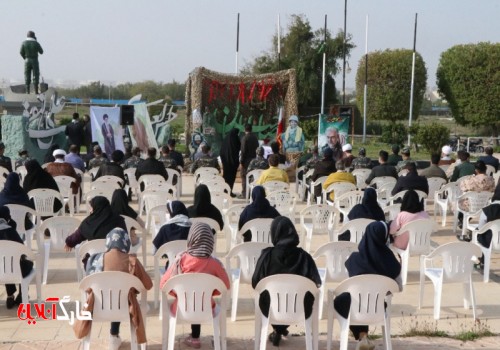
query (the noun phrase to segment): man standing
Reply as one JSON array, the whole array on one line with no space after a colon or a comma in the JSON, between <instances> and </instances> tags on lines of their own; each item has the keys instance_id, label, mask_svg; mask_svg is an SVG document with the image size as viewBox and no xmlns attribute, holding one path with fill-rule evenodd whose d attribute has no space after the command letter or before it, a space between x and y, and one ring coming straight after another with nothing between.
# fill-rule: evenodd
<instances>
[{"instance_id":1,"label":"man standing","mask_svg":"<svg viewBox=\"0 0 500 350\"><path fill-rule=\"evenodd\" d=\"M114 131L110 123L109 122L109 117L106 113L103 116L103 123L101 127L102 134L104 139L104 152L109 155L113 153L115 150Z\"/></svg>"},{"instance_id":2,"label":"man standing","mask_svg":"<svg viewBox=\"0 0 500 350\"><path fill-rule=\"evenodd\" d=\"M259 145L258 139L252 132L252 125L246 123L245 128L245 134L242 140L241 145L240 161L241 167L240 173L242 185L242 194L237 198L245 198L246 190L246 177L247 169L251 161L254 157L256 153L256 150Z\"/></svg>"},{"instance_id":3,"label":"man standing","mask_svg":"<svg viewBox=\"0 0 500 350\"><path fill-rule=\"evenodd\" d=\"M35 93L38 94L39 92L39 69L38 54L43 54L43 50L41 46L37 41L34 31L28 31L26 40L21 44L20 54L25 61L25 79L26 93L29 94L30 92L31 76L33 73L33 82Z\"/></svg>"},{"instance_id":4,"label":"man standing","mask_svg":"<svg viewBox=\"0 0 500 350\"><path fill-rule=\"evenodd\" d=\"M77 148L77 154L80 154L80 148L84 141L84 127L79 118L79 115L76 111L73 115L73 121L67 125L65 130L65 134L68 140L70 145L75 145Z\"/></svg>"},{"instance_id":5,"label":"man standing","mask_svg":"<svg viewBox=\"0 0 500 350\"><path fill-rule=\"evenodd\" d=\"M333 160L336 161L342 159L343 153L341 144L339 134L337 129L333 127L327 127L326 132L327 144L322 147L321 152L322 154L328 148L332 149L333 153Z\"/></svg>"}]
</instances>

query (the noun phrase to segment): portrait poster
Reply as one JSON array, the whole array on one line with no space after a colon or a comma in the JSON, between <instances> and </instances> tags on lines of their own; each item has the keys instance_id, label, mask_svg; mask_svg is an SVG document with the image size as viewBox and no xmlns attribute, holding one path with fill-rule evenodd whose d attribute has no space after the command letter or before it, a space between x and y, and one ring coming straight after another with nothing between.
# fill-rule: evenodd
<instances>
[{"instance_id":1,"label":"portrait poster","mask_svg":"<svg viewBox=\"0 0 500 350\"><path fill-rule=\"evenodd\" d=\"M155 135L149 115L146 104L144 103L137 103L133 105L134 107L134 125L129 126L129 132L133 147L139 147L142 152L146 152L149 147L159 148L158 147Z\"/></svg>"},{"instance_id":2,"label":"portrait poster","mask_svg":"<svg viewBox=\"0 0 500 350\"><path fill-rule=\"evenodd\" d=\"M340 144L343 146L347 141L349 129L350 121L350 117L344 117L337 115L323 115L319 114L318 149L323 149L327 145L328 141L326 135L327 129L332 127L338 130Z\"/></svg>"},{"instance_id":3,"label":"portrait poster","mask_svg":"<svg viewBox=\"0 0 500 350\"><path fill-rule=\"evenodd\" d=\"M92 134L92 141L98 142L104 153L110 156L113 151L118 150L125 151L123 140L123 128L120 124L120 107L110 107L90 106L90 114Z\"/></svg>"}]
</instances>

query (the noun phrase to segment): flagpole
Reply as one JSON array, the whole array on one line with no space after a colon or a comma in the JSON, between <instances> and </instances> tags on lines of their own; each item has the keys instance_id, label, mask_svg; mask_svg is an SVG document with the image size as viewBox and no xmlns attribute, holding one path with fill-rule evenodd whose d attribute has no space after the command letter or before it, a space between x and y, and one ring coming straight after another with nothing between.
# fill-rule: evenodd
<instances>
[{"instance_id":1,"label":"flagpole","mask_svg":"<svg viewBox=\"0 0 500 350\"><path fill-rule=\"evenodd\" d=\"M347 11L347 0L345 0L344 9L344 21L343 50L343 87L342 92L343 90L343 95L342 104L345 105L345 83L346 63L346 39L347 41L346 35L346 31Z\"/></svg>"},{"instance_id":2,"label":"flagpole","mask_svg":"<svg viewBox=\"0 0 500 350\"><path fill-rule=\"evenodd\" d=\"M238 13L237 16L237 27L236 46L236 53L235 72L237 76L239 72L238 62L239 44L239 31L240 17L240 13Z\"/></svg>"},{"instance_id":3,"label":"flagpole","mask_svg":"<svg viewBox=\"0 0 500 350\"><path fill-rule=\"evenodd\" d=\"M324 114L325 97L325 93L326 73L326 47L327 20L327 16L325 13L324 39L322 44L323 52L323 56L322 77L322 82L321 103L321 114Z\"/></svg>"},{"instance_id":4,"label":"flagpole","mask_svg":"<svg viewBox=\"0 0 500 350\"><path fill-rule=\"evenodd\" d=\"M409 128L411 127L412 123L413 104L414 86L415 70L416 50L416 46L417 24L417 17L418 13L416 13L415 16L414 34L413 51L412 61L411 82L410 100L409 115ZM408 131L408 146L410 146L411 140L411 135L409 129Z\"/></svg>"},{"instance_id":5,"label":"flagpole","mask_svg":"<svg viewBox=\"0 0 500 350\"><path fill-rule=\"evenodd\" d=\"M280 57L281 49L280 36L281 38L280 27L280 14L278 14L277 29L277 45L278 63L278 72L281 68L280 67L281 58Z\"/></svg>"},{"instance_id":6,"label":"flagpole","mask_svg":"<svg viewBox=\"0 0 500 350\"><path fill-rule=\"evenodd\" d=\"M366 17L366 23L365 44L365 77L364 88L363 119L363 132L362 143L364 144L366 141L366 134L367 112L367 93L368 71L368 26L369 18L367 14Z\"/></svg>"}]
</instances>

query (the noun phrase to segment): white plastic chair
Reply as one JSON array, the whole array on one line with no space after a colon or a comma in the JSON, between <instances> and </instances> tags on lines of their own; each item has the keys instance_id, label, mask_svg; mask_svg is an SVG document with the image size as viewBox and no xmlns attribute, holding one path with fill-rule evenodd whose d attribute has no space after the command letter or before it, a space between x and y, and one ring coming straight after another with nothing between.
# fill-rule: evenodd
<instances>
[{"instance_id":1,"label":"white plastic chair","mask_svg":"<svg viewBox=\"0 0 500 350\"><path fill-rule=\"evenodd\" d=\"M270 229L273 219L258 218L260 219L254 219L247 222L241 228L238 233L237 241L239 244L242 240L242 234L249 230L252 235L251 241L254 242L272 243L270 235Z\"/></svg>"},{"instance_id":2,"label":"white plastic chair","mask_svg":"<svg viewBox=\"0 0 500 350\"><path fill-rule=\"evenodd\" d=\"M166 168L167 174L168 174L168 178L166 182L168 184L176 187L176 198L179 199L181 194L182 189L181 172L179 171L174 169ZM177 180L175 181L175 186L174 184L174 180Z\"/></svg>"},{"instance_id":3,"label":"white plastic chair","mask_svg":"<svg viewBox=\"0 0 500 350\"><path fill-rule=\"evenodd\" d=\"M109 183L113 182L118 184L120 186L117 188L123 188L124 184L124 180L121 178L117 176L111 175L103 175L96 179L91 185L95 185L96 182L104 182Z\"/></svg>"},{"instance_id":4,"label":"white plastic chair","mask_svg":"<svg viewBox=\"0 0 500 350\"><path fill-rule=\"evenodd\" d=\"M155 238L158 232L163 225L168 221L169 217L167 209L165 204L162 204L151 208L147 216L146 225L146 231L150 233L153 239Z\"/></svg>"},{"instance_id":5,"label":"white plastic chair","mask_svg":"<svg viewBox=\"0 0 500 350\"><path fill-rule=\"evenodd\" d=\"M57 191L50 189L35 189L28 192L28 197L34 201L35 209L39 217L49 217L58 215L61 211L64 211L64 200L61 194ZM63 204L62 208L58 211L54 213L54 205L56 198Z\"/></svg>"},{"instance_id":6,"label":"white plastic chair","mask_svg":"<svg viewBox=\"0 0 500 350\"><path fill-rule=\"evenodd\" d=\"M395 204L389 205L383 208L383 209L385 216L387 222L389 222L395 219L396 219L397 215L401 212L401 203L399 203Z\"/></svg>"},{"instance_id":7,"label":"white plastic chair","mask_svg":"<svg viewBox=\"0 0 500 350\"><path fill-rule=\"evenodd\" d=\"M146 215L148 215L150 210L155 207L161 205L166 205L167 200L175 200L174 196L171 192L165 191L148 190L143 192L140 196L139 205L139 213L141 216L145 210Z\"/></svg>"},{"instance_id":8,"label":"white plastic chair","mask_svg":"<svg viewBox=\"0 0 500 350\"><path fill-rule=\"evenodd\" d=\"M0 284L21 284L21 289L22 303L25 304L29 303L28 286L35 276L37 298L37 302L40 302L41 296L41 280L40 257L38 254L34 254L30 249L23 244L13 241L3 240L0 246ZM35 263L35 264L31 272L23 279L20 266L20 260L22 255L26 255L27 258Z\"/></svg>"},{"instance_id":9,"label":"white plastic chair","mask_svg":"<svg viewBox=\"0 0 500 350\"><path fill-rule=\"evenodd\" d=\"M333 322L335 318L340 323L340 350L348 350L349 325L382 325L382 332L384 336L385 350L392 350L390 325L391 305L392 294L399 292L399 286L394 280L385 276L368 274L352 277L340 283L340 285L334 290L328 290L328 319L327 350L331 350L333 333ZM349 317L346 319L339 315L334 307L334 299L343 293L349 293L351 297L351 301Z\"/></svg>"},{"instance_id":10,"label":"white plastic chair","mask_svg":"<svg viewBox=\"0 0 500 350\"><path fill-rule=\"evenodd\" d=\"M199 183L200 178L203 177L207 176L211 177L215 176L219 176L219 170L215 169L217 168L209 167L203 167L196 169L196 170L193 175L194 175L195 181L195 185L196 187Z\"/></svg>"},{"instance_id":11,"label":"white plastic chair","mask_svg":"<svg viewBox=\"0 0 500 350\"><path fill-rule=\"evenodd\" d=\"M231 190L228 184L224 181L222 177L219 177L223 180L213 180L205 182L200 182L207 186L211 194L216 193L225 193L230 194Z\"/></svg>"},{"instance_id":12,"label":"white plastic chair","mask_svg":"<svg viewBox=\"0 0 500 350\"><path fill-rule=\"evenodd\" d=\"M231 278L231 294L232 300L231 317L231 321L236 321L239 290L240 284L251 284L253 275L255 270L255 266L260 256L263 249L270 247L272 247L272 245L268 243L256 242L246 242L237 245L231 249L225 257L226 261L225 267ZM232 267L231 262L234 257L237 261L236 267Z\"/></svg>"},{"instance_id":13,"label":"white plastic chair","mask_svg":"<svg viewBox=\"0 0 500 350\"><path fill-rule=\"evenodd\" d=\"M356 186L358 190L362 190L366 188L367 186L365 182L365 181L368 177L370 175L371 171L370 169L356 169L352 171L352 173L356 179Z\"/></svg>"},{"instance_id":14,"label":"white plastic chair","mask_svg":"<svg viewBox=\"0 0 500 350\"><path fill-rule=\"evenodd\" d=\"M409 261L410 256L418 256L431 253L431 234L435 232L436 224L432 219L418 219L403 225L393 236L399 236L403 234L408 234L409 240L407 248L404 251L393 246L393 248L401 257L401 271L402 285L406 285Z\"/></svg>"},{"instance_id":15,"label":"white plastic chair","mask_svg":"<svg viewBox=\"0 0 500 350\"><path fill-rule=\"evenodd\" d=\"M275 207L278 212L283 216L289 217L292 222L295 222L295 211L297 199L297 195L289 190L287 191L277 191L269 193L266 196L271 205Z\"/></svg>"},{"instance_id":16,"label":"white plastic chair","mask_svg":"<svg viewBox=\"0 0 500 350\"><path fill-rule=\"evenodd\" d=\"M391 197L391 193L395 185L393 182L384 182L386 183L381 183L378 185L376 190L377 194L377 201L382 208L388 205L389 203L389 198Z\"/></svg>"},{"instance_id":17,"label":"white plastic chair","mask_svg":"<svg viewBox=\"0 0 500 350\"><path fill-rule=\"evenodd\" d=\"M440 177L432 177L427 179L429 188L429 191L427 200L434 200L435 196L435 193L440 190L442 186L444 186L447 182L446 180Z\"/></svg>"},{"instance_id":18,"label":"white plastic chair","mask_svg":"<svg viewBox=\"0 0 500 350\"><path fill-rule=\"evenodd\" d=\"M480 229L473 232L472 242L476 244L480 247L482 252L484 256L484 269L483 282L485 283L489 282L489 278L491 262L491 256L492 252L500 252L500 219L489 222ZM480 244L479 244L477 239L478 235L483 234L488 230L492 230L492 238L491 243L489 247L484 247Z\"/></svg>"},{"instance_id":19,"label":"white plastic chair","mask_svg":"<svg viewBox=\"0 0 500 350\"><path fill-rule=\"evenodd\" d=\"M84 350L90 350L90 343L92 328L95 322L130 322L131 344L131 349L138 349L136 333L136 329L130 317L128 297L130 289L135 288L141 295L141 309L142 317L145 323L146 318L145 311L147 307L146 300L146 295L147 291L141 281L135 276L126 272L114 271L107 271L92 274L86 277L80 282L79 287L80 292L85 296L82 300L82 304L86 302L86 289L92 289L94 297L94 306L92 316L91 328L88 335L82 340ZM146 344L141 344L141 349L146 349Z\"/></svg>"},{"instance_id":20,"label":"white plastic chair","mask_svg":"<svg viewBox=\"0 0 500 350\"><path fill-rule=\"evenodd\" d=\"M209 187L211 194L211 203L224 215L227 210L232 206L233 199L230 194L230 192L224 192L220 191L214 192L211 187ZM226 183L225 185L229 188L229 187Z\"/></svg>"},{"instance_id":21,"label":"white plastic chair","mask_svg":"<svg viewBox=\"0 0 500 350\"><path fill-rule=\"evenodd\" d=\"M5 178L9 175L10 172L7 168L0 166L0 177Z\"/></svg>"},{"instance_id":22,"label":"white plastic chair","mask_svg":"<svg viewBox=\"0 0 500 350\"><path fill-rule=\"evenodd\" d=\"M24 180L24 179L27 174L27 170L25 166L24 165L17 167L16 171L19 175L20 179L20 184L22 188Z\"/></svg>"},{"instance_id":23,"label":"white plastic chair","mask_svg":"<svg viewBox=\"0 0 500 350\"><path fill-rule=\"evenodd\" d=\"M288 325L305 322L306 350L318 350L318 336L319 332L318 325L318 301L319 291L316 285L309 279L302 276L291 274L277 274L265 278L260 281L255 288L255 350L265 350L267 345L267 331L269 324ZM270 296L270 305L268 318L262 314L259 305L259 300L260 294L264 291L268 291ZM307 319L305 318L304 301L304 297L309 291L314 297L314 303L311 316Z\"/></svg>"},{"instance_id":24,"label":"white plastic chair","mask_svg":"<svg viewBox=\"0 0 500 350\"><path fill-rule=\"evenodd\" d=\"M392 183L394 185L396 184L397 180L396 178L389 176L380 176L372 179L370 183L370 186L376 185L378 190L380 184Z\"/></svg>"},{"instance_id":25,"label":"white plastic chair","mask_svg":"<svg viewBox=\"0 0 500 350\"><path fill-rule=\"evenodd\" d=\"M338 213L334 207L322 204L315 204L302 209L300 213L300 226L303 236L301 240L304 244L305 250L309 252L313 235L327 233L330 240L333 240L335 224L338 219Z\"/></svg>"},{"instance_id":26,"label":"white plastic chair","mask_svg":"<svg viewBox=\"0 0 500 350\"><path fill-rule=\"evenodd\" d=\"M474 244L467 242L452 242L440 246L427 256L421 256L420 273L420 287L419 310L423 303L425 281L425 276L429 277L434 286L434 319L438 320L440 317L441 301L443 284L451 282L456 283L462 283L464 292L464 308L468 309L471 304L473 311L473 319L476 320L475 295L472 280L473 257L481 255L481 248ZM434 267L433 261L437 258L442 262L441 267ZM427 267L427 263L431 263L431 267Z\"/></svg>"},{"instance_id":27,"label":"white plastic chair","mask_svg":"<svg viewBox=\"0 0 500 350\"><path fill-rule=\"evenodd\" d=\"M497 171L497 172L493 174L493 178L494 178L495 185L499 185L498 184L500 180L500 171Z\"/></svg>"},{"instance_id":28,"label":"white plastic chair","mask_svg":"<svg viewBox=\"0 0 500 350\"><path fill-rule=\"evenodd\" d=\"M212 230L213 230L217 233L221 231L221 228L218 222L215 220L211 218L207 217L197 217L195 218L190 218L190 219L192 223L193 224L197 222L202 222L208 224Z\"/></svg>"},{"instance_id":29,"label":"white plastic chair","mask_svg":"<svg viewBox=\"0 0 500 350\"><path fill-rule=\"evenodd\" d=\"M407 192L407 190L403 190L388 198L388 201L389 205L395 204L395 201L399 200L403 200L402 199ZM423 203L424 209L425 212L427 206L426 203L428 195L424 192L420 190L415 190L419 198L419 201Z\"/></svg>"},{"instance_id":30,"label":"white plastic chair","mask_svg":"<svg viewBox=\"0 0 500 350\"><path fill-rule=\"evenodd\" d=\"M326 283L335 282L340 282L350 277L345 266L345 262L353 252L358 250L357 244L352 242L342 241L339 242L328 242L319 247L313 255L312 254L313 259L317 259L321 257L325 257L326 261L323 268L318 268L318 269L322 282L320 289L319 300L319 318L323 318L323 310L324 292L326 287Z\"/></svg>"},{"instance_id":31,"label":"white plastic chair","mask_svg":"<svg viewBox=\"0 0 500 350\"><path fill-rule=\"evenodd\" d=\"M65 246L65 241L67 237L77 230L81 222L77 218L69 217L52 217L43 221L43 222L37 229L37 241L39 250L43 252L44 256L43 271L43 284L47 284L48 269L50 253L51 251L56 252L65 252L64 248ZM47 229L50 235L49 237L45 237L44 233Z\"/></svg>"},{"instance_id":32,"label":"white plastic chair","mask_svg":"<svg viewBox=\"0 0 500 350\"><path fill-rule=\"evenodd\" d=\"M134 228L136 234L139 238L139 240L135 246L131 246L129 253L132 254L136 254L140 247L142 251L142 261L144 266L146 266L146 240L147 242L146 235L146 229L138 222L132 218L124 215L120 215L125 220L125 224L127 228L127 232L130 234L132 229Z\"/></svg>"},{"instance_id":33,"label":"white plastic chair","mask_svg":"<svg viewBox=\"0 0 500 350\"><path fill-rule=\"evenodd\" d=\"M137 179L138 184L137 191L139 197L141 194L141 192L145 191L148 187L154 184L157 184L166 182L165 178L163 176L155 174L147 174L139 177L138 181Z\"/></svg>"},{"instance_id":34,"label":"white plastic chair","mask_svg":"<svg viewBox=\"0 0 500 350\"><path fill-rule=\"evenodd\" d=\"M460 195L457 199L457 208L455 211L454 220L453 231L456 232L458 223L458 214L463 213L462 237L466 234L467 226L469 220L469 216L474 216L477 212L481 210L488 205L493 195L493 192L485 191L470 191ZM462 201L466 200L468 201L468 209L461 206Z\"/></svg>"},{"instance_id":35,"label":"white plastic chair","mask_svg":"<svg viewBox=\"0 0 500 350\"><path fill-rule=\"evenodd\" d=\"M250 200L250 195L252 190L255 185L255 183L259 178L264 171L263 169L254 169L246 174L246 198Z\"/></svg>"},{"instance_id":36,"label":"white plastic chair","mask_svg":"<svg viewBox=\"0 0 500 350\"><path fill-rule=\"evenodd\" d=\"M458 187L456 182L452 182L444 185L437 191L434 194L434 215L436 218L439 209L442 214L442 227L446 227L447 213L449 208L454 210L455 206L455 202L457 195L458 191Z\"/></svg>"},{"instance_id":37,"label":"white plastic chair","mask_svg":"<svg viewBox=\"0 0 500 350\"><path fill-rule=\"evenodd\" d=\"M307 200L309 193L309 187L308 182L312 180L310 180L314 172L314 169L309 169L304 175L302 183L302 187L300 191L301 200Z\"/></svg>"},{"instance_id":38,"label":"white plastic chair","mask_svg":"<svg viewBox=\"0 0 500 350\"><path fill-rule=\"evenodd\" d=\"M95 177L99 169L99 167L95 167L90 169L89 169L87 173L90 175L91 179L91 181L94 181L95 179Z\"/></svg>"},{"instance_id":39,"label":"white plastic chair","mask_svg":"<svg viewBox=\"0 0 500 350\"><path fill-rule=\"evenodd\" d=\"M335 198L334 205L337 210L342 213L344 218L347 218L347 216L353 207L358 204L361 204L364 196L364 191L358 191L354 190L343 193L337 197L337 191L338 190L334 189L335 193Z\"/></svg>"},{"instance_id":40,"label":"white plastic chair","mask_svg":"<svg viewBox=\"0 0 500 350\"><path fill-rule=\"evenodd\" d=\"M102 196L108 199L109 203L110 202L112 201L112 197L115 190L114 188L107 188L105 189L94 189L89 191L85 194L86 208L86 213L88 214L90 213L90 209L91 207L90 202L93 198L98 196Z\"/></svg>"},{"instance_id":41,"label":"white plastic chair","mask_svg":"<svg viewBox=\"0 0 500 350\"><path fill-rule=\"evenodd\" d=\"M309 185L309 189L307 197L307 205L311 205L311 197L312 199L315 195L315 191L314 190L316 186L321 186L321 188L328 177L329 176L324 176L320 177L314 181L311 181ZM315 203L317 204L321 204L319 203L318 203L321 197L317 197Z\"/></svg>"},{"instance_id":42,"label":"white plastic chair","mask_svg":"<svg viewBox=\"0 0 500 350\"><path fill-rule=\"evenodd\" d=\"M491 165L487 164L486 167L486 175L491 176L496 173L496 168Z\"/></svg>"},{"instance_id":43,"label":"white plastic chair","mask_svg":"<svg viewBox=\"0 0 500 350\"><path fill-rule=\"evenodd\" d=\"M210 323L213 325L214 343L215 350L226 350L226 315L227 289L223 282L218 278L212 275L200 273L186 273L188 274L177 275L166 282L162 289L162 311L162 350L174 350L176 325L181 323L194 324L203 324ZM217 290L220 294L214 310L212 308L212 296ZM171 292L175 292L176 296L177 307L173 309L173 300L167 297Z\"/></svg>"},{"instance_id":44,"label":"white plastic chair","mask_svg":"<svg viewBox=\"0 0 500 350\"><path fill-rule=\"evenodd\" d=\"M338 197L336 196L340 196L348 192L352 191L356 191L356 185L353 184L348 182L337 182L331 184L325 189L323 189L322 194L323 203L333 205L333 203L330 199L330 193L334 191L334 201L336 202Z\"/></svg>"},{"instance_id":45,"label":"white plastic chair","mask_svg":"<svg viewBox=\"0 0 500 350\"><path fill-rule=\"evenodd\" d=\"M55 176L54 179L58 186L60 194L63 196L65 205L67 204L69 208L70 214L72 216L79 211L79 207L80 189L77 194L73 194L73 190L71 186L76 181L73 177L60 175L61 176ZM62 213L65 214L65 210L63 210ZM75 201L76 203L76 210L75 207Z\"/></svg>"},{"instance_id":46,"label":"white plastic chair","mask_svg":"<svg viewBox=\"0 0 500 350\"><path fill-rule=\"evenodd\" d=\"M288 183L281 181L268 181L261 185L265 188L266 195L267 194L269 194L273 192L280 191L289 191L290 187Z\"/></svg>"},{"instance_id":47,"label":"white plastic chair","mask_svg":"<svg viewBox=\"0 0 500 350\"><path fill-rule=\"evenodd\" d=\"M162 183L157 183L149 184L149 185L145 187L144 191L141 193L152 190L155 191L159 191L168 192L170 196L173 200L178 198L177 189L176 187L166 182L160 182Z\"/></svg>"},{"instance_id":48,"label":"white plastic chair","mask_svg":"<svg viewBox=\"0 0 500 350\"><path fill-rule=\"evenodd\" d=\"M24 234L24 241L26 245L29 249L32 249L32 243L33 235L36 231L36 228L39 223L40 219L37 212L33 209L26 206L15 204L6 204L10 211L10 214L13 221L16 222L16 231L20 234L22 238ZM26 229L25 222L26 215L28 215L30 221L33 225L31 229Z\"/></svg>"},{"instance_id":49,"label":"white plastic chair","mask_svg":"<svg viewBox=\"0 0 500 350\"><path fill-rule=\"evenodd\" d=\"M339 229L338 233L342 233L348 230L350 231L350 241L359 244L365 232L367 226L375 220L367 219L356 219L346 223ZM338 241L338 236L337 234L334 241Z\"/></svg>"},{"instance_id":50,"label":"white plastic chair","mask_svg":"<svg viewBox=\"0 0 500 350\"><path fill-rule=\"evenodd\" d=\"M300 166L302 167L297 167L295 170L295 192L299 195L301 194L300 190L302 187L303 182L304 178L305 172L304 173L305 166ZM299 176L302 172L302 179L299 179Z\"/></svg>"},{"instance_id":51,"label":"white plastic chair","mask_svg":"<svg viewBox=\"0 0 500 350\"><path fill-rule=\"evenodd\" d=\"M156 251L153 257L154 259L154 307L158 309L159 296L160 290L159 286L161 277L165 271L164 266L160 266L160 261L164 255L167 255L167 258L170 265L174 263L176 256L180 253L186 250L187 246L187 240L174 240L176 241L171 241L164 244Z\"/></svg>"},{"instance_id":52,"label":"white plastic chair","mask_svg":"<svg viewBox=\"0 0 500 350\"><path fill-rule=\"evenodd\" d=\"M226 250L228 251L236 245L237 239L238 227L239 219L242 213L246 206L245 204L237 204L239 205L234 205L228 208L229 209L225 212L224 219L225 223L224 227L226 231Z\"/></svg>"},{"instance_id":53,"label":"white plastic chair","mask_svg":"<svg viewBox=\"0 0 500 350\"><path fill-rule=\"evenodd\" d=\"M137 196L139 192L139 185L137 180L135 176L136 168L129 168L124 170L124 174L126 177L128 181L128 185Z\"/></svg>"},{"instance_id":54,"label":"white plastic chair","mask_svg":"<svg viewBox=\"0 0 500 350\"><path fill-rule=\"evenodd\" d=\"M96 240L82 242L81 244L76 246L75 249L76 268L77 276L77 280L80 281L86 276L86 272L83 265L82 261L87 254L91 255L99 253L104 253L106 250L106 239L94 239Z\"/></svg>"},{"instance_id":55,"label":"white plastic chair","mask_svg":"<svg viewBox=\"0 0 500 350\"><path fill-rule=\"evenodd\" d=\"M90 190L95 190L95 189L103 191L113 190L119 189L121 188L120 183L114 180L103 180L101 177L90 183Z\"/></svg>"}]
</instances>

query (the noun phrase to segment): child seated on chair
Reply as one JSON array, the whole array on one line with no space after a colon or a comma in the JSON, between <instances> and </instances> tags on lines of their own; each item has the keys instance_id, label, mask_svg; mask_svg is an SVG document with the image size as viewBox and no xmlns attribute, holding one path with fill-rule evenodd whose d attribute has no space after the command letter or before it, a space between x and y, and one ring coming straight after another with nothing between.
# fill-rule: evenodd
<instances>
[{"instance_id":1,"label":"child seated on chair","mask_svg":"<svg viewBox=\"0 0 500 350\"><path fill-rule=\"evenodd\" d=\"M7 240L17 242L24 245L23 241L16 230L16 223L11 219L10 212L9 208L5 206L0 206L0 240ZM7 309L12 309L15 305L19 305L22 301L22 297L21 290L15 299L14 295L16 291L16 287L15 284L7 284L5 285L7 296L6 305ZM27 259L25 255L22 255L20 261L21 273L24 278L31 273L33 266L33 262ZM21 289L20 285L19 287L20 291Z\"/></svg>"},{"instance_id":2,"label":"child seated on chair","mask_svg":"<svg viewBox=\"0 0 500 350\"><path fill-rule=\"evenodd\" d=\"M260 281L266 277L277 274L294 274L306 277L313 281L319 287L321 284L321 279L318 272L316 264L310 254L298 247L299 243L299 237L294 225L288 217L280 216L274 219L271 225L270 231L273 247L267 248L263 250L256 264L254 274L252 278L252 287L255 288ZM282 336L288 335L288 326L282 325L272 325L274 331L270 334L269 339L275 347L279 345ZM270 301L270 294L265 290L260 296L259 301L259 306L262 312L266 317L269 315ZM306 319L310 317L312 313L312 307L314 303L314 297L309 292L304 299L304 306Z\"/></svg>"},{"instance_id":3,"label":"child seated on chair","mask_svg":"<svg viewBox=\"0 0 500 350\"><path fill-rule=\"evenodd\" d=\"M86 270L88 275L99 272L108 271L119 271L132 274L140 279L146 289L150 290L153 284L151 279L140 262L135 255L129 253L131 242L128 233L121 228L118 227L111 230L106 237L106 252L92 255L88 260ZM146 335L141 313L140 308L137 303L136 307L131 307L131 322L136 326L137 342L141 344L146 342ZM110 349L118 349L122 341L119 335L120 322L111 322L110 337ZM136 299L135 290L131 289L129 295L129 304L131 300L136 304ZM79 337L84 337L86 334L79 333ZM133 310L138 310L134 314Z\"/></svg>"},{"instance_id":4,"label":"child seated on chair","mask_svg":"<svg viewBox=\"0 0 500 350\"><path fill-rule=\"evenodd\" d=\"M187 273L206 273L217 277L223 281L229 291L230 285L228 276L221 262L213 256L211 256L214 250L214 236L209 225L205 223L195 222L190 228L187 240L187 250L179 255L163 276L160 283L160 290L168 280L176 275ZM184 344L192 348L200 348L201 344L200 339L201 325L191 325L191 335L184 339Z\"/></svg>"},{"instance_id":5,"label":"child seated on chair","mask_svg":"<svg viewBox=\"0 0 500 350\"><path fill-rule=\"evenodd\" d=\"M366 274L376 274L385 276L397 280L400 274L401 268L401 264L390 249L386 246L389 236L388 228L385 222L381 221L377 221L369 224L364 235L359 244L357 252L352 253L345 263L347 269L350 277ZM373 350L375 346L368 340L368 326L352 325L350 328L356 340L360 340L355 350ZM334 299L334 306L337 312L344 318L348 318L350 310L351 296L349 293L343 293Z\"/></svg>"}]
</instances>

